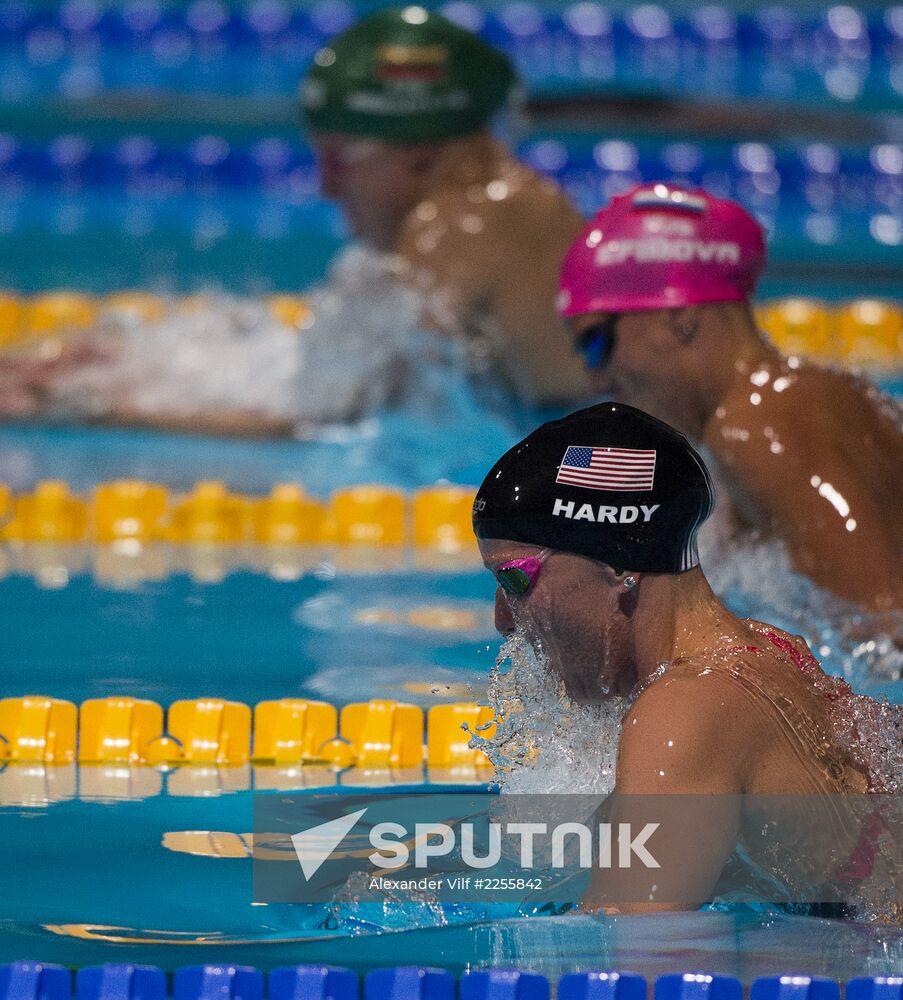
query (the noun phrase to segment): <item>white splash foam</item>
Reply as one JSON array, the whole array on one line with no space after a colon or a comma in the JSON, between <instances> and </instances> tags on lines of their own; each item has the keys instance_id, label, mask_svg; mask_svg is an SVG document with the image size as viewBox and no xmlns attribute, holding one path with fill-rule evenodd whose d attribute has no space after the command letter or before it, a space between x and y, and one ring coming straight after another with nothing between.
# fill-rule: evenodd
<instances>
[{"instance_id":1,"label":"white splash foam","mask_svg":"<svg viewBox=\"0 0 903 1000\"><path fill-rule=\"evenodd\" d=\"M508 793L564 793L607 794L614 786L616 754L626 702L622 698L591 705L576 704L566 695L562 682L554 674L550 665L536 654L523 635L515 635L504 644L490 676L488 698L499 722L495 736L488 741L475 732L471 745L483 747L495 766L501 790Z\"/></svg>"}]
</instances>

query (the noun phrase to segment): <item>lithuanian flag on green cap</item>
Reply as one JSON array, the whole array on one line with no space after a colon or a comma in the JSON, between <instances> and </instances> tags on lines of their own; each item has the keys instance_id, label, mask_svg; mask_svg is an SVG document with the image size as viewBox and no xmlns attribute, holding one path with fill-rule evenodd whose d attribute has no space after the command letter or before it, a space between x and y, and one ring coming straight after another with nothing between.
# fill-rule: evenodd
<instances>
[{"instance_id":1,"label":"lithuanian flag on green cap","mask_svg":"<svg viewBox=\"0 0 903 1000\"><path fill-rule=\"evenodd\" d=\"M477 131L504 105L517 79L507 58L484 43L478 37L440 15L418 6L378 11L335 38L315 55L314 64L301 85L300 100L306 126L313 131L365 136L399 144L429 142Z\"/></svg>"}]
</instances>

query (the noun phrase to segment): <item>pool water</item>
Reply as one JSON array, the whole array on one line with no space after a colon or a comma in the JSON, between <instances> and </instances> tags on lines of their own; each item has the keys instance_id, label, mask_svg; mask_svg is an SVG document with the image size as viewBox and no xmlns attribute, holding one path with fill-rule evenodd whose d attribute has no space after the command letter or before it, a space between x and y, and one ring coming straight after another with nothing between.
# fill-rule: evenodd
<instances>
[{"instance_id":1,"label":"pool water","mask_svg":"<svg viewBox=\"0 0 903 1000\"><path fill-rule=\"evenodd\" d=\"M380 696L429 706L446 701L480 701L500 644L492 625L492 582L471 555L430 565L418 553L315 550L292 580L274 579L250 550L218 553L193 564L190 551L161 549L161 577L123 587L98 575L96 553L69 551L69 571L48 579L9 552L8 575L0 584L5 626L0 635L0 697L36 692L74 701L123 693L168 704L178 699L216 696L252 704L266 699L297 695L341 704ZM422 767L395 774L304 768L186 766L167 772L149 768L10 765L0 771L0 843L5 917L0 928L0 962L31 955L73 966L115 960L174 966L223 959L262 966L324 960L362 970L387 962L383 935L349 934L349 926L326 920L322 908L252 904L249 848L254 792L330 790L336 794L399 783L409 789L462 787L460 777ZM691 965L749 978L781 967L836 976L893 971L903 947L903 934L809 919L714 913L606 920L542 917L394 931L391 960L439 964L459 971L467 963L530 965L551 975L585 964L641 968L648 974ZM335 460L342 451L330 442L248 444L99 430L7 428L0 432L0 467L27 485L40 476L61 476L80 489L99 479L131 474L187 485L197 474L220 474L234 487L259 489L283 478L299 479L321 495L351 480L398 477L408 488L433 475L427 460L418 468L419 443L401 461L416 471L406 479L365 453L352 473ZM860 677L858 687L880 691L903 703L903 681ZM489 435L477 443L487 465L499 443Z\"/></svg>"}]
</instances>

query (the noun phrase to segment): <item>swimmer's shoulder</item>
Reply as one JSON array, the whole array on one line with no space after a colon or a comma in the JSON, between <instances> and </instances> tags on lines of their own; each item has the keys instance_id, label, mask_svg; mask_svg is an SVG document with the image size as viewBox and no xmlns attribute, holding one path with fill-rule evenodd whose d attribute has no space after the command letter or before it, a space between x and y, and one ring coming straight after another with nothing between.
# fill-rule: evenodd
<instances>
[{"instance_id":1,"label":"swimmer's shoulder","mask_svg":"<svg viewBox=\"0 0 903 1000\"><path fill-rule=\"evenodd\" d=\"M399 240L399 252L409 257L431 252L440 247L456 250L462 246L477 253L484 246L493 254L506 244L525 253L536 247L548 248L549 241L561 243L564 249L582 228L583 221L559 185L510 158L486 180L468 184L447 182L431 190L406 218Z\"/></svg>"},{"instance_id":2,"label":"swimmer's shoulder","mask_svg":"<svg viewBox=\"0 0 903 1000\"><path fill-rule=\"evenodd\" d=\"M618 758L618 784L626 791L740 792L746 788L750 767L755 765L758 754L756 728L751 722L748 697L720 664L709 662L702 656L673 662L645 687L633 704L624 720Z\"/></svg>"}]
</instances>

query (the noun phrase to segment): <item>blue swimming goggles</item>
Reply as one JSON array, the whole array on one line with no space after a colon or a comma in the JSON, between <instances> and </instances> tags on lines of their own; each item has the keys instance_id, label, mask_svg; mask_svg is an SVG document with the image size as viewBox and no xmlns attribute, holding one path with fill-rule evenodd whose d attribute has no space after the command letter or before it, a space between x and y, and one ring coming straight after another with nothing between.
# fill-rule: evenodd
<instances>
[{"instance_id":1,"label":"blue swimming goggles","mask_svg":"<svg viewBox=\"0 0 903 1000\"><path fill-rule=\"evenodd\" d=\"M615 328L621 313L612 313L602 322L591 325L577 335L574 341L575 348L581 354L588 369L598 370L606 367L610 360L614 349L616 332Z\"/></svg>"}]
</instances>

